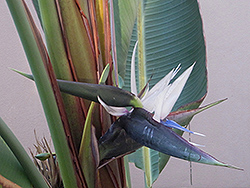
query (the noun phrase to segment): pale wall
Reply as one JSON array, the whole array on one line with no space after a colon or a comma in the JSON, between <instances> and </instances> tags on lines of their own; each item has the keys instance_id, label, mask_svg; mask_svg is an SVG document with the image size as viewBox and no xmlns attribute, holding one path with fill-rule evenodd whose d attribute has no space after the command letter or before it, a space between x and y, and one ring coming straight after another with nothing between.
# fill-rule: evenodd
<instances>
[{"instance_id":1,"label":"pale wall","mask_svg":"<svg viewBox=\"0 0 250 188\"><path fill-rule=\"evenodd\" d=\"M204 103L205 104L224 98L229 98L226 102L199 115L193 120L191 125L193 130L206 134L206 137L191 136L194 142L206 145L203 149L223 161L244 168L245 172L218 167L196 164L193 163L193 187L234 188L250 187L250 166L249 159L250 151L249 147L250 137L250 118L249 114L250 104L249 96L250 88L250 67L249 63L250 59L250 26L249 22L250 18L250 0L200 0L200 5L204 23L204 30L206 38L207 49L209 89L208 95ZM34 84L9 70L8 67L12 67L29 73L28 65L15 29L6 5L5 1L0 1L0 89L0 115L4 120L12 129L25 147L32 147L34 140L33 130L36 129L40 136L49 134ZM155 188L176 187L191 187L189 183L189 163L185 161L172 158L170 162L161 175L159 179L154 185ZM143 187L142 173L132 167L132 179L134 188L138 188Z\"/></svg>"}]
</instances>

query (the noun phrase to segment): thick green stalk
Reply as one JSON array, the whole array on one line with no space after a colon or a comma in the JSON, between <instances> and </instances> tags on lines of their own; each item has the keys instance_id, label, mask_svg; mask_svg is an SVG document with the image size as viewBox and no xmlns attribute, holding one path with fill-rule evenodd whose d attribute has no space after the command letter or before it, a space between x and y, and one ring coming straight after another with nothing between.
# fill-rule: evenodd
<instances>
[{"instance_id":1,"label":"thick green stalk","mask_svg":"<svg viewBox=\"0 0 250 188\"><path fill-rule=\"evenodd\" d=\"M27 13L25 10L23 1L7 0L8 5L15 23L17 29L22 43L32 71L44 110L50 131L53 142L57 156L58 161L64 185L64 187L77 187L77 182L71 157L62 123L58 109L49 79L43 63L43 61L32 29L29 21L27 17Z\"/></svg>"},{"instance_id":2,"label":"thick green stalk","mask_svg":"<svg viewBox=\"0 0 250 188\"><path fill-rule=\"evenodd\" d=\"M139 7L137 17L137 26L138 44L138 62L139 80L139 86L140 90L145 86L147 82L146 69L146 57L145 36L144 19L144 1L140 1L139 3Z\"/></svg>"},{"instance_id":3,"label":"thick green stalk","mask_svg":"<svg viewBox=\"0 0 250 188\"><path fill-rule=\"evenodd\" d=\"M146 58L145 41L145 37L144 18L144 1L140 1L139 3L139 7L137 17L137 25L138 45L138 61L139 81L139 86L140 90L145 86L147 81L146 74ZM151 165L152 161L151 153L150 151L151 149L146 147L142 147L142 153L144 169L145 187L151 187L153 181Z\"/></svg>"},{"instance_id":4,"label":"thick green stalk","mask_svg":"<svg viewBox=\"0 0 250 188\"><path fill-rule=\"evenodd\" d=\"M129 164L129 160L127 155L125 156L124 157L124 164L126 176L126 179L127 187L130 188L132 187L131 182L130 171Z\"/></svg>"},{"instance_id":5,"label":"thick green stalk","mask_svg":"<svg viewBox=\"0 0 250 188\"><path fill-rule=\"evenodd\" d=\"M39 188L44 188L48 187L48 186L43 177L38 170L30 158L21 144L10 129L8 127L2 119L0 117L0 135L11 150L23 168L30 181L33 185L34 187Z\"/></svg>"}]
</instances>

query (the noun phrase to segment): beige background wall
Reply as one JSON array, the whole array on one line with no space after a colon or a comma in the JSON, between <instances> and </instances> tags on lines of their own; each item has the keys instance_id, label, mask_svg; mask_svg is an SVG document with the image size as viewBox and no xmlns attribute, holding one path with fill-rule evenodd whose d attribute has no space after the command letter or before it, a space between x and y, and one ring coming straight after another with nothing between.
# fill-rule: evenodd
<instances>
[{"instance_id":1,"label":"beige background wall","mask_svg":"<svg viewBox=\"0 0 250 188\"><path fill-rule=\"evenodd\" d=\"M203 113L194 118L191 125L193 130L206 134L206 137L191 136L193 141L207 146L203 149L223 161L244 168L244 172L235 170L192 163L193 167L193 187L234 188L242 188L250 187L250 164L249 159L250 151L249 147L250 139L250 118L249 114L250 106L250 73L250 21L250 0L200 0L200 5L204 23L204 30L206 38L208 67L209 91L204 105L219 99L228 98L226 102ZM8 67L12 67L25 72L29 72L28 64L6 5L5 1L1 0L0 3L0 115L11 128L26 148L31 147L34 142L34 128L38 132L39 136L48 135L48 131L39 99L34 84L9 70ZM189 183L189 164L188 162L172 158L170 162L163 172L159 179L154 185L155 188L176 187L191 187ZM132 165L132 179L134 188L138 188L143 187L143 182L142 173L136 169Z\"/></svg>"}]
</instances>

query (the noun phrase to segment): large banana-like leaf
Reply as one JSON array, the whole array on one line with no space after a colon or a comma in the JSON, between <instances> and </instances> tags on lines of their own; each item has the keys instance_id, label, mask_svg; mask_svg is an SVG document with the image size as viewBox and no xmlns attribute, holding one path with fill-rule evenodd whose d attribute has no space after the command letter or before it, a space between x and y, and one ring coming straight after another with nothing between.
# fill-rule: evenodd
<instances>
[{"instance_id":1,"label":"large banana-like leaf","mask_svg":"<svg viewBox=\"0 0 250 188\"><path fill-rule=\"evenodd\" d=\"M203 32L202 26L202 22L197 1L173 1L165 0L157 1L147 0L139 7L140 13L135 26L139 29L134 28L133 35L131 41L129 53L127 59L127 67L125 81L126 86L130 87L130 63L133 49L136 40L139 40L138 49L139 55L138 53L139 64L137 60L137 81L144 75L146 83L150 78L150 88L154 85L171 70L179 64L181 64L181 69L176 77L177 77L195 62L196 64L190 77L182 93L173 110L174 110L183 105L198 100L206 94L207 85L206 64L206 56ZM140 62L142 61L140 53L144 52L144 62ZM141 83L140 88L144 87L145 83ZM145 63L144 68L140 63ZM146 73L141 73L143 68ZM144 22L138 21L140 18ZM140 34L144 37L139 38Z\"/></svg>"},{"instance_id":2,"label":"large banana-like leaf","mask_svg":"<svg viewBox=\"0 0 250 188\"><path fill-rule=\"evenodd\" d=\"M137 19L134 30L130 46L130 54L127 61L130 62L133 46L138 39L137 73L138 86L141 90L151 77L150 86L151 87L156 83L172 69L181 63L182 70L177 74L180 74L196 61L196 64L190 77L173 110L174 110L183 105L200 99L206 94L207 90L206 59L204 39L202 27L202 22L197 1L179 1L161 0L156 2L152 0L146 0L144 1L140 1ZM154 175L159 173L159 164L161 164L161 158L155 159L155 153L146 148L143 149L142 155L138 153L137 158L142 158L147 163L144 163L144 169L147 177L146 181L149 188L158 175ZM130 68L129 63L127 63L127 69L125 79L125 85L127 89L130 84ZM157 159L159 163L155 163Z\"/></svg>"},{"instance_id":3,"label":"large banana-like leaf","mask_svg":"<svg viewBox=\"0 0 250 188\"><path fill-rule=\"evenodd\" d=\"M136 18L138 7L139 0L125 0L127 1L121 0L113 0L114 4L114 12L115 28L116 44L117 54L118 68L119 74L123 79L125 75L126 60L129 48L129 44L131 39L132 33Z\"/></svg>"}]
</instances>

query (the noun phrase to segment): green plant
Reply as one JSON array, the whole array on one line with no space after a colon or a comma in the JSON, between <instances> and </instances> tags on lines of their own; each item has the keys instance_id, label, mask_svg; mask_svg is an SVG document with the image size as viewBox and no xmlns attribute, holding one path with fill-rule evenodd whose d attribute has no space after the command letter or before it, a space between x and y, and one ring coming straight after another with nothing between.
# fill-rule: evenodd
<instances>
[{"instance_id":1,"label":"green plant","mask_svg":"<svg viewBox=\"0 0 250 188\"><path fill-rule=\"evenodd\" d=\"M21 73L35 81L43 106L52 138L59 167L64 187L131 187L128 172L128 159L145 171L145 186L151 187L168 161L170 155L188 160L221 166L234 167L220 162L187 142L166 126L173 128L180 135L187 130L170 120L174 120L185 127L190 121L194 115L222 101L198 109L207 92L207 84L205 56L205 47L201 20L197 1L157 1L147 0L143 1L135 0L94 1L74 0L33 0L43 31L38 30L24 1L6 0L15 23L32 71L32 76ZM19 183L25 187L46 187L45 181L38 174L36 178L28 176L29 180ZM1 131L1 136L9 146L10 131L4 135ZM24 170L35 169L32 165L28 167L20 162ZM155 106L151 107L149 103L157 98L161 103L154 102ZM124 160L123 156L134 151L138 151ZM46 41L45 45L39 32L44 32ZM7 177L15 182L15 178L10 172ZM108 113L121 116L118 120ZM138 47L137 54L134 47L137 40ZM26 179L27 175L22 172L20 176ZM117 87L129 90L131 84L131 93ZM21 146L13 148L9 147L13 152ZM181 63L181 70L175 67ZM133 108L133 112L123 107ZM20 154L15 157L20 161ZM137 87L141 92L137 95ZM61 94L60 90L69 94ZM5 173L6 167L0 174ZM6 127L2 121L1 126ZM15 165L20 166L16 160ZM161 80L166 75L165 79Z\"/></svg>"}]
</instances>

